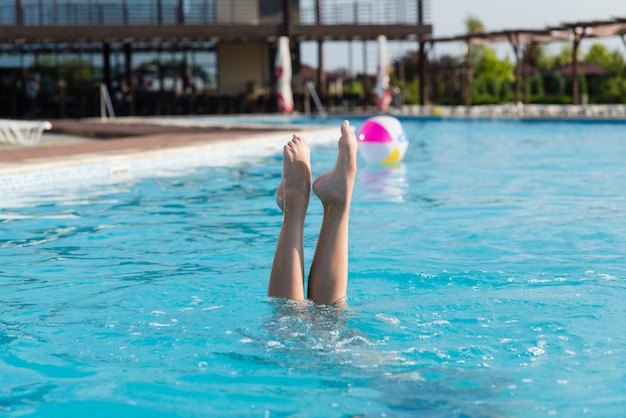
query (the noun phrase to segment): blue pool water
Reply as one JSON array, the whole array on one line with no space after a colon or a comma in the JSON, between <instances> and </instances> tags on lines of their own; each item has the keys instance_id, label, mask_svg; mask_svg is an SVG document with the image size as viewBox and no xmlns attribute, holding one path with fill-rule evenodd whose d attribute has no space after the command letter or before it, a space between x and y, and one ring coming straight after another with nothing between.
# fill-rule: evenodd
<instances>
[{"instance_id":1,"label":"blue pool water","mask_svg":"<svg viewBox=\"0 0 626 418\"><path fill-rule=\"evenodd\" d=\"M402 165L383 169L360 164L351 215L349 308L343 311L315 306L299 308L264 297L281 216L272 197L280 178L280 155L227 167L199 168L174 177L139 179L101 186L47 190L25 199L0 203L0 415L49 417L116 416L273 416L332 417L355 416L500 417L575 416L618 417L626 412L626 163L626 124L610 123L490 121L425 121L403 120L411 144ZM312 198L305 233L306 264L310 263L322 214L320 202ZM313 176L331 167L336 149L327 146L313 148Z\"/></svg>"}]
</instances>

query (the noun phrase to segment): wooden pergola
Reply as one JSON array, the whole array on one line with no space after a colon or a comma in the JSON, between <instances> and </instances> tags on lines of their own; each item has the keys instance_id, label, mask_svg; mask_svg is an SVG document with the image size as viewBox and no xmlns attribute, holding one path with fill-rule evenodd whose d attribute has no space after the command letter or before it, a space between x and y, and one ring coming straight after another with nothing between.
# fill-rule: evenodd
<instances>
[{"instance_id":1,"label":"wooden pergola","mask_svg":"<svg viewBox=\"0 0 626 418\"><path fill-rule=\"evenodd\" d=\"M466 63L465 102L467 106L471 105L471 81L472 75L470 65L470 46L475 45L484 45L503 42L509 42L513 49L516 61L515 92L516 101L520 101L521 91L522 68L525 82L524 102L528 104L529 96L529 81L528 66L523 64L527 62L528 46L535 44L541 44L562 41L571 41L573 45L572 94L574 104L579 104L578 65L577 55L580 43L584 38L599 38L620 36L626 46L626 18L615 18L610 20L596 21L584 21L569 23L543 29L518 29L461 35L452 37L432 38L427 41L432 44L443 42L463 42L467 45L466 52Z\"/></svg>"},{"instance_id":2,"label":"wooden pergola","mask_svg":"<svg viewBox=\"0 0 626 418\"><path fill-rule=\"evenodd\" d=\"M620 36L626 46L626 18L617 18L612 20L602 21L586 21L561 24L560 28L569 32L573 47L572 56L572 87L573 85L572 94L574 104L579 104L579 98L578 61L577 57L580 43L584 38L599 38Z\"/></svg>"}]
</instances>

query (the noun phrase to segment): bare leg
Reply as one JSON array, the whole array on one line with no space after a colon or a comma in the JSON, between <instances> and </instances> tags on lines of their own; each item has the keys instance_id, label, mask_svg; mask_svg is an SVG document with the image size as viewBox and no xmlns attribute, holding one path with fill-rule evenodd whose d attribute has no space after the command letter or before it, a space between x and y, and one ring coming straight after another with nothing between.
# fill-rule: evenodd
<instances>
[{"instance_id":1,"label":"bare leg","mask_svg":"<svg viewBox=\"0 0 626 418\"><path fill-rule=\"evenodd\" d=\"M337 160L334 168L318 177L313 185L313 189L323 204L324 214L317 245L311 267L308 288L308 297L315 303L328 305L342 302L346 296L348 277L348 237L349 213L357 166L357 141L347 121L343 121L341 128L341 136L338 142L338 151Z\"/></svg>"},{"instance_id":2,"label":"bare leg","mask_svg":"<svg viewBox=\"0 0 626 418\"><path fill-rule=\"evenodd\" d=\"M292 140L283 147L283 177L276 193L276 202L283 212L283 220L277 244L271 272L267 296L285 298L300 301L304 300L304 268L303 245L304 222L309 202L311 185L310 150L305 140L294 134Z\"/></svg>"}]
</instances>

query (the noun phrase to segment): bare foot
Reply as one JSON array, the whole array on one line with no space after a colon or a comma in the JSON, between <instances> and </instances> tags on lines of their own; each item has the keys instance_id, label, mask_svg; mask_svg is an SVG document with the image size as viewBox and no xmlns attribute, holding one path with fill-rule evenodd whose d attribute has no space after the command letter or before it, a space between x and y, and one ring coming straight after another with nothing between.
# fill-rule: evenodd
<instances>
[{"instance_id":1,"label":"bare foot","mask_svg":"<svg viewBox=\"0 0 626 418\"><path fill-rule=\"evenodd\" d=\"M276 198L277 204L283 212L292 208L298 208L306 210L309 201L311 185L310 150L306 140L298 135L294 134L292 139L283 147L283 174L281 182L276 192Z\"/></svg>"},{"instance_id":2,"label":"bare foot","mask_svg":"<svg viewBox=\"0 0 626 418\"><path fill-rule=\"evenodd\" d=\"M341 128L341 136L338 142L338 152L336 164L332 169L324 173L317 178L313 185L313 190L325 206L332 203L336 204L349 203L354 185L357 167L357 150L358 146L356 138L350 126L348 121L343 121Z\"/></svg>"}]
</instances>

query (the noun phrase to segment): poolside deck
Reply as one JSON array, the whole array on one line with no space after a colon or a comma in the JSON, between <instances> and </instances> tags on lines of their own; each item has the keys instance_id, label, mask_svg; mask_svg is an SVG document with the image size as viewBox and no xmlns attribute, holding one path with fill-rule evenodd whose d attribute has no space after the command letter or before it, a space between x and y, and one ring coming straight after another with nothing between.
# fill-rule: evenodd
<instances>
[{"instance_id":1,"label":"poolside deck","mask_svg":"<svg viewBox=\"0 0 626 418\"><path fill-rule=\"evenodd\" d=\"M7 169L47 161L56 161L80 158L84 155L101 154L105 155L122 154L151 150L172 148L205 143L229 141L274 133L285 132L286 139L293 128L276 126L260 127L240 127L236 128L216 126L205 127L183 126L167 126L122 122L103 122L95 120L58 120L52 122L52 130L44 135L40 144L31 147L0 145L0 176Z\"/></svg>"}]
</instances>

